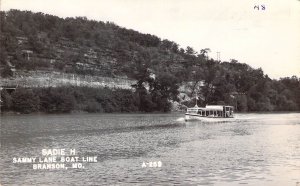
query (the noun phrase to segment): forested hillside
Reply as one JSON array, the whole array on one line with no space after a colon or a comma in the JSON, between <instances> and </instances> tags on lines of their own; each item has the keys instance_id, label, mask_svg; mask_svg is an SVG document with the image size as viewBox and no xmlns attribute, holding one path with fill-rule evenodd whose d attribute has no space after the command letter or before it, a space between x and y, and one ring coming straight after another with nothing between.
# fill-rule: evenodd
<instances>
[{"instance_id":1,"label":"forested hillside","mask_svg":"<svg viewBox=\"0 0 300 186\"><path fill-rule=\"evenodd\" d=\"M300 79L295 76L282 78L278 80L272 80L260 69L255 69L244 63L240 63L236 60L226 61L217 61L206 56L210 49L204 49L196 52L192 47L180 48L177 43L148 34L143 34L136 31L120 27L113 23L89 20L84 17L68 18L63 19L56 16L39 13L33 13L28 11L11 10L7 12L1 12L0 19L1 26L0 33L0 67L2 78L13 78L18 72L40 70L88 75L111 77L123 77L136 80L137 83L133 85L133 93L126 91L127 98L125 102L120 98L119 93L114 93L114 98L108 90L101 90L99 94L105 93L105 100L93 90L88 90L73 88L68 98L70 107L66 110L62 109L56 112L69 112L77 105L77 109L97 111L101 112L126 111L142 111L146 112L157 111L170 111L170 100L179 101L186 105L192 105L193 101L179 95L179 87L184 83L189 83L191 91L185 93L192 98L196 91L199 97L199 105L212 104L232 104L240 111L287 111L300 109ZM31 103L35 106L29 107L29 112L39 110L51 112L56 111L51 106L52 110L47 110L51 100L44 101L51 92L55 95L70 89L61 87L57 89L36 89L29 92L21 89L12 95L4 92L1 96L4 101L3 108L9 110L19 110L10 105L21 101L15 100L23 96L17 95L24 93L28 101L30 97L39 97ZM115 109L120 107L119 103L124 105L124 109ZM106 109L113 106L110 102L114 102L113 109ZM44 105L46 101L48 105Z\"/></svg>"}]
</instances>

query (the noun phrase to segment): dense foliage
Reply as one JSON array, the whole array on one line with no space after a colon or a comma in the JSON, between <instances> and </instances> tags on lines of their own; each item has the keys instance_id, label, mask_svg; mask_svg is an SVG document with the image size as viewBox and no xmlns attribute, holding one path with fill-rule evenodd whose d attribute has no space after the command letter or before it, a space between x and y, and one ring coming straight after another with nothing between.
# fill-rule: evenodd
<instances>
[{"instance_id":1,"label":"dense foliage","mask_svg":"<svg viewBox=\"0 0 300 186\"><path fill-rule=\"evenodd\" d=\"M134 92L130 90L101 88L77 87L59 87L55 88L37 88L27 89L21 88L17 89L11 94L5 91L2 91L1 98L3 102L2 111L14 111L22 113L29 113L39 111L49 113L68 113L72 111L101 112L109 113L114 112L133 112L156 111L170 111L170 105L167 99L162 95L152 95L146 91L140 91Z\"/></svg>"},{"instance_id":2,"label":"dense foliage","mask_svg":"<svg viewBox=\"0 0 300 186\"><path fill-rule=\"evenodd\" d=\"M192 91L189 96L194 96L196 91L200 99L198 105L213 104L227 104L234 105L240 111L273 111L300 110L300 80L297 76L282 78L278 80L273 80L263 73L262 69L253 69L248 65L235 60L221 62L207 57L208 49L203 49L198 52L191 47L181 49L177 43L148 34L143 34L133 30L122 28L110 22L105 23L100 21L88 20L84 17L70 18L63 19L55 16L27 11L10 10L9 12L0 12L0 40L1 44L0 53L0 67L2 77L13 77L12 66L19 70L31 70L42 69L92 75L111 76L121 75L136 79L135 91L82 88L56 88L25 90L20 90L11 95L6 93L1 94L4 100L3 108L17 110L22 107L27 112L38 110L49 112L68 112L75 109L84 110L91 112L166 111L170 110L170 100L177 100L179 85L185 82L193 82ZM38 98L24 102L18 99L34 95ZM24 49L32 51L30 58L24 53ZM192 104L183 100L186 105ZM51 63L48 61L43 59L51 59Z\"/></svg>"}]
</instances>

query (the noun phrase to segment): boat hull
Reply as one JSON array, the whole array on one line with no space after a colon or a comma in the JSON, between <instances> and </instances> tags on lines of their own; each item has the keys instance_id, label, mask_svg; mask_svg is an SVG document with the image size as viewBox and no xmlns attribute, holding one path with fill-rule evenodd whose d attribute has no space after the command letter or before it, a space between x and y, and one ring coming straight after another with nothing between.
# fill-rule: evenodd
<instances>
[{"instance_id":1,"label":"boat hull","mask_svg":"<svg viewBox=\"0 0 300 186\"><path fill-rule=\"evenodd\" d=\"M232 117L207 117L207 116L205 117L200 115L194 114L185 114L185 121L198 121L213 122L227 121L231 119L235 119Z\"/></svg>"}]
</instances>

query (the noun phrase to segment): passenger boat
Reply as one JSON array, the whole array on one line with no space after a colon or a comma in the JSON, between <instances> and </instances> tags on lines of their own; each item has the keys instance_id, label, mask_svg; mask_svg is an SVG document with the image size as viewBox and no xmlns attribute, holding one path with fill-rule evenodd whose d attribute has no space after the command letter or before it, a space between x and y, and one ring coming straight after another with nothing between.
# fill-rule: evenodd
<instances>
[{"instance_id":1,"label":"passenger boat","mask_svg":"<svg viewBox=\"0 0 300 186\"><path fill-rule=\"evenodd\" d=\"M188 108L186 113L185 114L185 121L193 120L212 121L224 121L226 117L226 119L230 118L234 118L233 112L234 108L233 106L219 105L206 105L206 107L198 107L197 104L193 107L192 108Z\"/></svg>"}]
</instances>

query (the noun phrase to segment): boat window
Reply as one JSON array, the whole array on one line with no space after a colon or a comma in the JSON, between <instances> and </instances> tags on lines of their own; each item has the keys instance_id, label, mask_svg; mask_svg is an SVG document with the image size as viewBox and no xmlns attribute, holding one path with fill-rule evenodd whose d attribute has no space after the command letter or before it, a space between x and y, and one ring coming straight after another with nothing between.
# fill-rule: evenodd
<instances>
[{"instance_id":1,"label":"boat window","mask_svg":"<svg viewBox=\"0 0 300 186\"><path fill-rule=\"evenodd\" d=\"M197 110L199 109L189 109L188 108L187 113L193 113L193 114L197 113Z\"/></svg>"}]
</instances>

